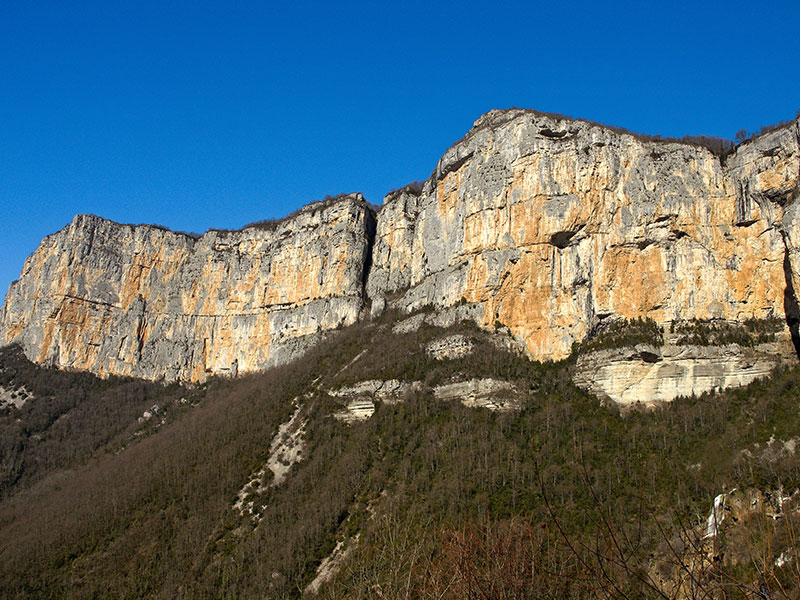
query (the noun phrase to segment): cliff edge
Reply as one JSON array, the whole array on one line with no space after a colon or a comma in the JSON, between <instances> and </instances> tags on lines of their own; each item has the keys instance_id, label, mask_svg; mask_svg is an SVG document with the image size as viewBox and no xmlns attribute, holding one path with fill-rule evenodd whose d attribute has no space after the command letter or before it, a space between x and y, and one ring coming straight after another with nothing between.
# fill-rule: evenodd
<instances>
[{"instance_id":1,"label":"cliff edge","mask_svg":"<svg viewBox=\"0 0 800 600\"><path fill-rule=\"evenodd\" d=\"M379 213L375 249L366 292L379 309L386 303L408 310L427 305L444 308L467 303L484 327L506 326L535 359L560 359L569 355L574 344L582 342L607 320L647 317L662 325L688 319L738 320L797 317L795 291L800 283L800 241L798 189L800 166L800 123L795 121L742 145L730 156L722 157L701 146L643 138L586 122L515 109L488 113L479 119L468 135L448 150L421 190L402 190L388 197Z\"/></svg>"},{"instance_id":2,"label":"cliff edge","mask_svg":"<svg viewBox=\"0 0 800 600\"><path fill-rule=\"evenodd\" d=\"M231 231L210 231L198 238L152 226L125 226L92 215L78 215L67 227L45 239L25 263L19 280L11 284L0 317L0 344L19 343L27 355L36 362L90 371L101 375L116 374L158 379L199 381L211 374L233 374L266 368L297 356L323 331L354 323L363 305L362 283L375 216L360 193L309 205L283 221Z\"/></svg>"}]
</instances>

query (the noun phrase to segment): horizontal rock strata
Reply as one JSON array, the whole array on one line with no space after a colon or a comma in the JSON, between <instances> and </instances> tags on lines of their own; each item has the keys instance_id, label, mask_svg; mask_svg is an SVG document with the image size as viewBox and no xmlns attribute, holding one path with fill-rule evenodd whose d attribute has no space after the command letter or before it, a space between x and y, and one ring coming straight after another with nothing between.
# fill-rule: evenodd
<instances>
[{"instance_id":1,"label":"horizontal rock strata","mask_svg":"<svg viewBox=\"0 0 800 600\"><path fill-rule=\"evenodd\" d=\"M373 398L388 403L393 403L398 401L410 393L417 392L421 389L421 382L416 381L408 382L395 379L385 380L368 380L360 382L351 386L347 386L333 390L329 390L328 394L335 398Z\"/></svg>"},{"instance_id":2,"label":"horizontal rock strata","mask_svg":"<svg viewBox=\"0 0 800 600\"><path fill-rule=\"evenodd\" d=\"M668 345L661 347L646 345L593 352L579 358L574 369L573 379L577 385L601 397L608 398L622 405L649 404L671 400L680 396L688 397L732 387L740 387L767 375L790 355L788 340L781 343L762 344L752 348L731 344L720 346L682 346Z\"/></svg>"},{"instance_id":3,"label":"horizontal rock strata","mask_svg":"<svg viewBox=\"0 0 800 600\"><path fill-rule=\"evenodd\" d=\"M486 408L491 410L506 411L515 409L521 406L519 395L513 384L507 381L487 378L443 384L434 388L434 396L440 400L456 400L468 407L475 408Z\"/></svg>"}]
</instances>

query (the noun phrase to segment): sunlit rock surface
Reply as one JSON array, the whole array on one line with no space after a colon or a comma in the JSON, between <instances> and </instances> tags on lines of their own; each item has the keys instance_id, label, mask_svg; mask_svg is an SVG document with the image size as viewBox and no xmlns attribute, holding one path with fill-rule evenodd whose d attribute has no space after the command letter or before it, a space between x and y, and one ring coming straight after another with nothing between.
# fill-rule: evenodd
<instances>
[{"instance_id":1,"label":"sunlit rock surface","mask_svg":"<svg viewBox=\"0 0 800 600\"><path fill-rule=\"evenodd\" d=\"M648 140L581 121L555 118L530 111L512 110L485 114L467 135L447 151L421 192L405 190L388 195L379 214L373 262L367 285L368 296L409 311L430 304L442 309L463 303L480 308L478 322L484 326L506 325L536 359L561 359L604 318L649 317L660 323L681 319L741 319L780 316L793 312L793 291L787 295L787 272L796 290L800 282L800 212L798 201L798 121L742 145L727 161L701 147Z\"/></svg>"},{"instance_id":2,"label":"sunlit rock surface","mask_svg":"<svg viewBox=\"0 0 800 600\"><path fill-rule=\"evenodd\" d=\"M772 370L792 356L791 344L787 340L748 348L733 344L721 346L686 346L666 345L662 347L646 345L592 352L579 358L574 368L573 379L577 385L601 397L610 399L622 405L649 404L672 400L680 396L698 396L702 393L746 385L759 378L769 375Z\"/></svg>"},{"instance_id":3,"label":"sunlit rock surface","mask_svg":"<svg viewBox=\"0 0 800 600\"><path fill-rule=\"evenodd\" d=\"M260 369L294 358L323 331L355 322L363 305L362 283L374 217L360 194L335 200L313 204L275 225L230 232L212 230L198 239L156 227L120 225L94 216L79 215L64 229L45 238L24 266L19 280L11 285L0 317L0 343L20 342L28 357L38 362L108 374L120 374L154 378L201 380L211 374L235 374Z\"/></svg>"},{"instance_id":4,"label":"sunlit rock surface","mask_svg":"<svg viewBox=\"0 0 800 600\"><path fill-rule=\"evenodd\" d=\"M310 205L274 226L230 232L210 231L198 239L152 226L123 226L92 216L79 216L63 230L44 239L9 290L0 318L0 343L19 342L33 361L99 373L199 381L211 374L235 374L260 369L298 357L326 331L395 307L406 313L426 306L434 309L396 325L407 332L423 326L447 327L467 319L500 333L537 360L556 360L568 356L575 342L583 342L604 320L648 317L660 324L691 319L785 318L797 340L798 307L796 290L800 288L800 125L797 120L747 142L724 159L699 146L647 139L595 124L512 108L488 113L444 155L426 183L390 193L376 216L359 194ZM675 390L698 389L691 374ZM722 375L722 387L748 378ZM605 366L598 377L619 381Z\"/></svg>"}]
</instances>

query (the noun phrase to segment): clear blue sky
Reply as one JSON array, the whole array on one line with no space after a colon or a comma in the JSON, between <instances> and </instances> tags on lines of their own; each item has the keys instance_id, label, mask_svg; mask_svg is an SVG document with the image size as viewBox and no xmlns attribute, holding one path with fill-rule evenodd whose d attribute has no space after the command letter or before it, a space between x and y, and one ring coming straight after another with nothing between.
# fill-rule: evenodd
<instances>
[{"instance_id":1,"label":"clear blue sky","mask_svg":"<svg viewBox=\"0 0 800 600\"><path fill-rule=\"evenodd\" d=\"M48 2L6 0L0 3L0 204L5 218L1 220L0 296L43 236L65 226L76 213L94 213L117 221L158 223L176 229L202 232L211 227L234 228L255 220L278 217L327 194L360 191L377 204L387 191L428 175L445 149L467 131L476 117L493 108L516 106L558 112L661 135L707 134L733 138L735 132L794 117L800 106L799 2L532 2L202 2Z\"/></svg>"}]
</instances>

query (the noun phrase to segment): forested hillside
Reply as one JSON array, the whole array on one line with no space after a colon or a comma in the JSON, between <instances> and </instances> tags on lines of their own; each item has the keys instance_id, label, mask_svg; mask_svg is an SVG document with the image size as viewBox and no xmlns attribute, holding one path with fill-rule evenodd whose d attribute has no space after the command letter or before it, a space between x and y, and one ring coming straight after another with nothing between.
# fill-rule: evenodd
<instances>
[{"instance_id":1,"label":"forested hillside","mask_svg":"<svg viewBox=\"0 0 800 600\"><path fill-rule=\"evenodd\" d=\"M184 387L45 370L27 363L14 348L2 351L3 388L24 385L33 396L20 408L3 408L4 499L0 505L0 593L7 598L297 598L314 595L326 598L752 597L763 583L774 597L794 597L798 591L793 519L800 482L800 461L794 452L800 425L800 368L783 369L745 388L678 400L650 410L633 408L623 412L574 387L570 375L576 357L557 363L536 363L504 345L502 336L465 323L444 329L423 322L416 330L388 312L378 320L334 331L302 360L258 374ZM393 394L352 397L345 391L367 381L394 381ZM477 381L489 390L487 400L474 382L471 403L447 398L448 386ZM297 446L271 462L280 425L296 419L277 441ZM708 537L708 520L715 498L726 492L712 535ZM442 339L459 340L461 350L443 354L432 351ZM157 402L159 416L142 417Z\"/></svg>"}]
</instances>

